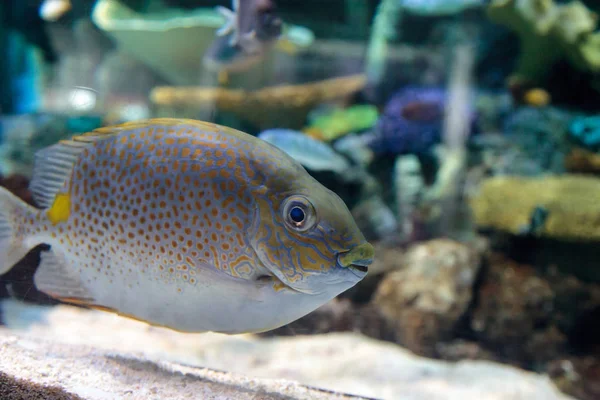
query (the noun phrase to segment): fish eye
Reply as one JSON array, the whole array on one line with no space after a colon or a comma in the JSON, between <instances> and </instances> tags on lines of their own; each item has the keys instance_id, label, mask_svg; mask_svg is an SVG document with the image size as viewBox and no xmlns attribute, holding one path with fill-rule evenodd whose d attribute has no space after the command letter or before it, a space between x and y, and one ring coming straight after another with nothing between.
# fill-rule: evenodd
<instances>
[{"instance_id":1,"label":"fish eye","mask_svg":"<svg viewBox=\"0 0 600 400\"><path fill-rule=\"evenodd\" d=\"M286 200L283 209L283 214L286 225L286 227L295 231L305 232L314 226L316 222L316 212L309 200L302 196L292 196Z\"/></svg>"}]
</instances>

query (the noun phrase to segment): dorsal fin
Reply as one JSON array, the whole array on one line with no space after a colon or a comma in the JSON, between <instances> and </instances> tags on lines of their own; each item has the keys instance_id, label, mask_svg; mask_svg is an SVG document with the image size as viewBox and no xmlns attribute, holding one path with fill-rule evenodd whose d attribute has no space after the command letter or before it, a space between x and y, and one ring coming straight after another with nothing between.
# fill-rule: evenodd
<instances>
[{"instance_id":1,"label":"dorsal fin","mask_svg":"<svg viewBox=\"0 0 600 400\"><path fill-rule=\"evenodd\" d=\"M124 131L126 131L160 125L167 126L173 126L188 124L207 131L218 132L221 128L215 124L191 119L169 118L157 118L128 122L113 126L98 128L92 131L63 140L56 144L38 151L35 155L33 175L30 186L35 201L40 207L47 208L51 207L58 192L70 178L73 168L81 153L86 147L91 146L96 142L113 137ZM239 135L233 129L230 134Z\"/></svg>"},{"instance_id":2,"label":"dorsal fin","mask_svg":"<svg viewBox=\"0 0 600 400\"><path fill-rule=\"evenodd\" d=\"M63 186L65 182L69 180L74 166L82 151L97 141L111 137L122 131L126 127L122 126L115 126L113 127L99 128L93 131L79 135L74 136L70 139L60 141L56 144L50 146L40 150L35 153L33 175L30 185L30 190L37 205L43 208L47 208L51 207L56 196Z\"/></svg>"}]
</instances>

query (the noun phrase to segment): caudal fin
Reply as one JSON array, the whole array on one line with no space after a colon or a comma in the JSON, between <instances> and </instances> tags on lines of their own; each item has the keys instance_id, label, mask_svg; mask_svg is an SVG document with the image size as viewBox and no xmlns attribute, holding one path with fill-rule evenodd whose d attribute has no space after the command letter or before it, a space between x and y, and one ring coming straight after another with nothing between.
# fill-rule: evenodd
<instances>
[{"instance_id":1,"label":"caudal fin","mask_svg":"<svg viewBox=\"0 0 600 400\"><path fill-rule=\"evenodd\" d=\"M19 229L18 220L24 221L23 217L35 211L35 209L27 204L4 188L0 187L0 274L4 274L28 253L29 250L34 246L25 242L24 229Z\"/></svg>"}]
</instances>

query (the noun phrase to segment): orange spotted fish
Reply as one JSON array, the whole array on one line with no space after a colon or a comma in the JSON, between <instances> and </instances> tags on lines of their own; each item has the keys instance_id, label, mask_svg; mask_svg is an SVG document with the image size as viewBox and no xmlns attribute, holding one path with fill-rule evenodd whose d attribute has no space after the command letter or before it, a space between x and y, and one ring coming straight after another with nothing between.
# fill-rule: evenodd
<instances>
[{"instance_id":1,"label":"orange spotted fish","mask_svg":"<svg viewBox=\"0 0 600 400\"><path fill-rule=\"evenodd\" d=\"M213 331L227 333L258 332L273 329L300 318L360 281L365 275L373 257L373 247L366 241L342 200L315 180L293 159L271 144L239 131L210 123L183 119L151 119L96 130L58 143L36 153L31 190L42 210L29 206L0 187L0 274L7 271L32 248L42 242L52 247L43 254L33 281L38 289L60 300L110 311L153 324L185 332Z\"/></svg>"}]
</instances>

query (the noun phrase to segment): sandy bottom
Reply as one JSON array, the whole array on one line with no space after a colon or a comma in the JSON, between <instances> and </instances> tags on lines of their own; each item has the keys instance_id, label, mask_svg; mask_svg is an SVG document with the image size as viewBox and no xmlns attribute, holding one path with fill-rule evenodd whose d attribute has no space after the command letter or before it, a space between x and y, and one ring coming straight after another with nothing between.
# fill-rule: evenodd
<instances>
[{"instance_id":1,"label":"sandy bottom","mask_svg":"<svg viewBox=\"0 0 600 400\"><path fill-rule=\"evenodd\" d=\"M547 377L487 361L442 362L419 357L394 344L382 342L351 333L274 338L259 338L252 335L184 334L148 325L107 313L62 306L52 308L25 305L14 301L4 301L2 310L7 327L0 329L0 371L8 375L44 385L56 386L89 400L108 399L344 399L365 397L387 399L451 399L463 400L538 399L543 400L570 399L558 391Z\"/></svg>"}]
</instances>

